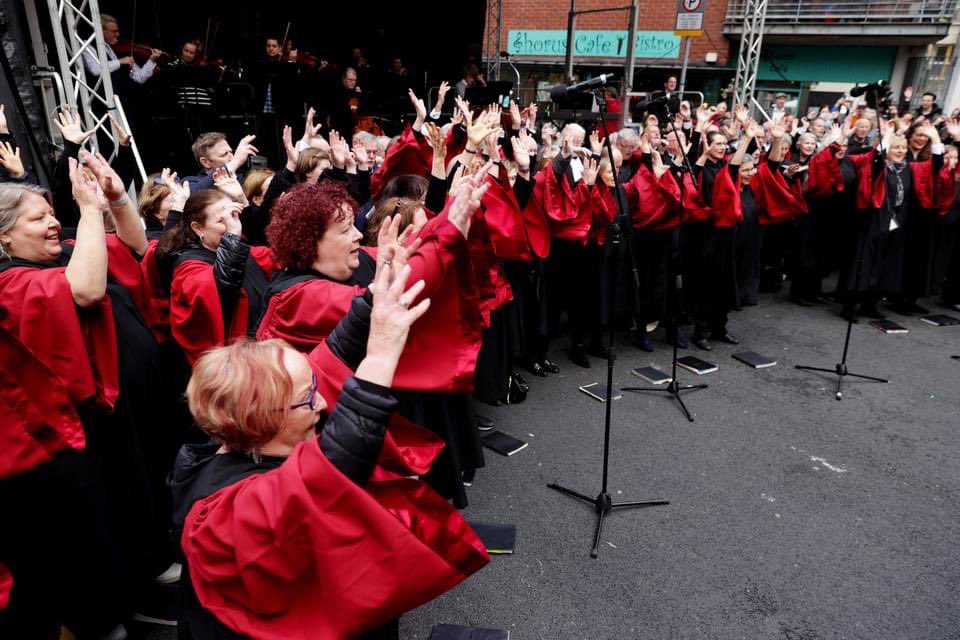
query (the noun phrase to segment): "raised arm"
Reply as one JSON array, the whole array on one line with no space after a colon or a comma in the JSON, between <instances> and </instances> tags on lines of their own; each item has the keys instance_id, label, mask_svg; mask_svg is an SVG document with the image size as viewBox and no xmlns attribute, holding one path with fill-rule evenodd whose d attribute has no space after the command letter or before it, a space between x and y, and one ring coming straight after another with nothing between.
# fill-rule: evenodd
<instances>
[{"instance_id":1,"label":"raised arm","mask_svg":"<svg viewBox=\"0 0 960 640\"><path fill-rule=\"evenodd\" d=\"M143 225L136 206L129 197L119 176L110 166L104 157L99 153L95 156L86 151L81 151L80 156L95 177L104 195L108 201L110 210L115 222L117 237L128 247L139 256L143 256L147 252L148 244Z\"/></svg>"},{"instance_id":2,"label":"raised arm","mask_svg":"<svg viewBox=\"0 0 960 640\"><path fill-rule=\"evenodd\" d=\"M69 169L74 198L80 210L80 218L77 228L75 247L69 263L65 270L65 276L70 286L75 304L81 307L89 307L98 303L106 293L107 263L107 252L102 210L107 206L106 198L98 192L96 179L87 176L72 157L69 161Z\"/></svg>"}]
</instances>

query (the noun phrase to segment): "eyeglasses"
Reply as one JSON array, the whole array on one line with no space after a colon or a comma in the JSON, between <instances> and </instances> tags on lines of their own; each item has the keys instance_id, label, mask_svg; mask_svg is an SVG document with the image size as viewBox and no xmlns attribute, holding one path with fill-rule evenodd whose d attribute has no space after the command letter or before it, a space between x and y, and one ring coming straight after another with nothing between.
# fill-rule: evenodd
<instances>
[{"instance_id":1,"label":"eyeglasses","mask_svg":"<svg viewBox=\"0 0 960 640\"><path fill-rule=\"evenodd\" d=\"M289 406L289 410L295 410L304 407L309 407L310 411L315 411L318 409L316 399L318 388L318 384L316 375L314 372L312 376L310 389L308 398Z\"/></svg>"}]
</instances>

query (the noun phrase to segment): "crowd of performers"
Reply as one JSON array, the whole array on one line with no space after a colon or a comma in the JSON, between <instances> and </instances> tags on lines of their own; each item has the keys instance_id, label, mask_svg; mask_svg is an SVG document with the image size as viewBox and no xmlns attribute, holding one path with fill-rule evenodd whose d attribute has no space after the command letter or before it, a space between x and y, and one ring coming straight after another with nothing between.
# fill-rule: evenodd
<instances>
[{"instance_id":1,"label":"crowd of performers","mask_svg":"<svg viewBox=\"0 0 960 640\"><path fill-rule=\"evenodd\" d=\"M65 143L51 192L32 183L2 118L0 135L0 344L3 350L0 491L7 516L0 537L0 637L57 638L62 624L78 638L121 638L147 583L180 581L179 633L185 638L397 637L397 617L468 578L489 560L483 545L458 512L483 461L475 400L493 404L521 401L529 388L519 369L540 377L560 371L549 345L566 317L571 364L584 367L607 353L600 334L609 322L631 327L634 345L649 352L660 327L666 340L687 347L679 319L690 318L696 348L738 341L728 329L729 310L756 304L761 287L778 288L788 276L791 298L802 306L821 302L823 276L839 268L838 298L845 314L879 315L882 298L904 313L925 311L917 302L936 287L951 306L960 302L956 237L957 150L942 140L960 140L960 118L889 120L855 103L844 120L804 122L786 114L760 125L741 107L680 105L679 113L645 114L642 127L612 133L612 164L598 132L541 121L536 105L475 108L456 95L452 122L440 122L411 91L415 119L378 159L376 138L322 132L311 108L297 132L284 128L282 167L244 172L257 140L247 135L234 148L220 132L201 133L191 148L200 171L184 180L168 170L150 177L134 202L125 191L134 173L125 134L113 165L82 148L92 136L68 110L56 118ZM629 216L620 248L607 252L620 200ZM673 296L675 275L683 275L682 297Z\"/></svg>"}]
</instances>

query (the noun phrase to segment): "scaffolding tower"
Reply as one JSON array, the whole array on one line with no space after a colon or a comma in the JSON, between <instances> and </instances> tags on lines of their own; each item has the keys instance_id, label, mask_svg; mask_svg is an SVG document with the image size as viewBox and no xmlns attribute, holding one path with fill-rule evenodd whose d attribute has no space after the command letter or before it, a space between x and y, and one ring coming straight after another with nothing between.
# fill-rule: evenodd
<instances>
[{"instance_id":1,"label":"scaffolding tower","mask_svg":"<svg viewBox=\"0 0 960 640\"><path fill-rule=\"evenodd\" d=\"M101 142L109 140L111 148L109 160L113 161L118 151L117 135L108 115L113 114L130 137L131 147L141 178L146 180L146 174L137 146L121 103L114 94L100 19L98 0L46 0L59 73L55 79L60 99L65 102L59 108L68 108L79 115L86 130L96 130L96 134L90 138L89 143L95 151ZM46 61L46 51L38 36L40 32L36 5L43 0L27 0L25 7L38 65ZM101 72L98 77L87 76L83 58L85 50L98 61ZM49 80L50 73L40 68L34 79L45 77ZM49 119L53 113L47 113Z\"/></svg>"},{"instance_id":2,"label":"scaffolding tower","mask_svg":"<svg viewBox=\"0 0 960 640\"><path fill-rule=\"evenodd\" d=\"M755 107L766 116L765 111L755 97L755 90L761 55L761 50L764 27L767 12L768 0L747 0L740 43L734 86L735 103L747 106L751 110Z\"/></svg>"},{"instance_id":3,"label":"scaffolding tower","mask_svg":"<svg viewBox=\"0 0 960 640\"><path fill-rule=\"evenodd\" d=\"M485 45L484 49L487 57L486 62L486 76L488 80L500 79L500 52L503 48L502 37L502 0L488 0L487 5Z\"/></svg>"}]
</instances>

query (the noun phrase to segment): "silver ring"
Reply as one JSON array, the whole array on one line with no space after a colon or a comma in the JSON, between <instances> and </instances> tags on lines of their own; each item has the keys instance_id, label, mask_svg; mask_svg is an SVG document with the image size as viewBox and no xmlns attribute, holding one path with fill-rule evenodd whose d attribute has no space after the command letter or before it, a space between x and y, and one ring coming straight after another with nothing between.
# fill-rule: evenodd
<instances>
[{"instance_id":1,"label":"silver ring","mask_svg":"<svg viewBox=\"0 0 960 640\"><path fill-rule=\"evenodd\" d=\"M382 263L388 266L392 266L392 261L384 259L383 261L382 259Z\"/></svg>"},{"instance_id":2,"label":"silver ring","mask_svg":"<svg viewBox=\"0 0 960 640\"><path fill-rule=\"evenodd\" d=\"M404 299L400 298L399 300L398 298L397 304L405 309L407 309L408 308L410 303Z\"/></svg>"}]
</instances>

